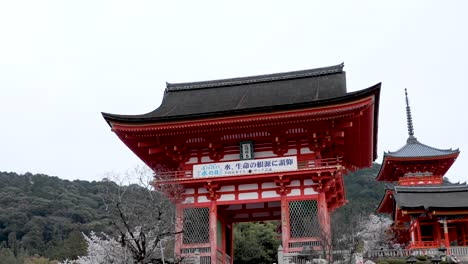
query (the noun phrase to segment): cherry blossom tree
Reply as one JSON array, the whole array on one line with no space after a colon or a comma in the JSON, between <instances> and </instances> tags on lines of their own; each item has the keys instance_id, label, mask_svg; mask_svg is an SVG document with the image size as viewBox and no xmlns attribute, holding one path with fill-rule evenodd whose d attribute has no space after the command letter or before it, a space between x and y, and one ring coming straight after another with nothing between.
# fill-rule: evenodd
<instances>
[{"instance_id":1,"label":"cherry blossom tree","mask_svg":"<svg viewBox=\"0 0 468 264\"><path fill-rule=\"evenodd\" d=\"M388 232L392 223L391 219L381 216L371 214L368 218L363 221L360 232L357 233L358 236L363 242L365 252L371 249L387 248L389 244L393 240L389 232Z\"/></svg>"},{"instance_id":2,"label":"cherry blossom tree","mask_svg":"<svg viewBox=\"0 0 468 264\"><path fill-rule=\"evenodd\" d=\"M97 235L93 233L85 237L88 244L88 254L79 258L76 263L80 264L101 263L132 263L139 264L150 263L162 259L161 246L164 241L173 241L175 233L175 210L173 202L167 198L161 189L155 190L153 184L154 173L148 167L139 167L123 176L112 174L106 178L107 184L102 196L103 208L108 214L113 234L107 234ZM175 259L172 250L171 258ZM178 190L175 186L170 190Z\"/></svg>"}]
</instances>

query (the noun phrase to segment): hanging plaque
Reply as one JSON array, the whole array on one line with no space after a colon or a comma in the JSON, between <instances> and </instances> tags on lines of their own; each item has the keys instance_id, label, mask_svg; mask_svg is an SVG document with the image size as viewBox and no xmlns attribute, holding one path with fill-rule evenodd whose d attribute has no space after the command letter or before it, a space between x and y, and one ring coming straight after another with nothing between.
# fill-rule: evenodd
<instances>
[{"instance_id":1,"label":"hanging plaque","mask_svg":"<svg viewBox=\"0 0 468 264\"><path fill-rule=\"evenodd\" d=\"M254 158L253 142L251 141L243 141L241 142L240 143L240 160L250 160Z\"/></svg>"}]
</instances>

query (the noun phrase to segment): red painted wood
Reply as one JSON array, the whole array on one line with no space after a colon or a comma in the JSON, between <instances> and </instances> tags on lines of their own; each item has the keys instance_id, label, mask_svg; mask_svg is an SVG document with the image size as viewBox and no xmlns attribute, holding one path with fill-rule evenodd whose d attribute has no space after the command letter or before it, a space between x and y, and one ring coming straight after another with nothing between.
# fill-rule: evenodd
<instances>
[{"instance_id":1,"label":"red painted wood","mask_svg":"<svg viewBox=\"0 0 468 264\"><path fill-rule=\"evenodd\" d=\"M287 198L285 194L281 195L281 223L282 241L283 251L285 252L289 252L290 227L289 222L289 207Z\"/></svg>"},{"instance_id":2,"label":"red painted wood","mask_svg":"<svg viewBox=\"0 0 468 264\"><path fill-rule=\"evenodd\" d=\"M216 264L218 247L217 246L217 205L215 200L214 200L210 202L209 215L209 236L211 251L211 262L212 264Z\"/></svg>"},{"instance_id":3,"label":"red painted wood","mask_svg":"<svg viewBox=\"0 0 468 264\"><path fill-rule=\"evenodd\" d=\"M182 238L183 234L182 232L183 230L183 208L179 205L176 204L176 219L175 230L176 234L175 245L175 252L176 256L181 256L181 252L183 237Z\"/></svg>"}]
</instances>

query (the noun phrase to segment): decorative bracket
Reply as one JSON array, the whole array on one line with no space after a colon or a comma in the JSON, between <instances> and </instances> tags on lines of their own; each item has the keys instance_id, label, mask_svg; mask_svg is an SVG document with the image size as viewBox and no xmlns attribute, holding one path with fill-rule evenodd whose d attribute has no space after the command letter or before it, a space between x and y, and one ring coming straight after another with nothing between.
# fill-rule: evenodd
<instances>
[{"instance_id":1,"label":"decorative bracket","mask_svg":"<svg viewBox=\"0 0 468 264\"><path fill-rule=\"evenodd\" d=\"M177 146L176 145L172 147L166 147L166 155L168 155L170 157L176 162L180 164L187 162L189 159L189 154L186 148L187 147Z\"/></svg>"},{"instance_id":2,"label":"decorative bracket","mask_svg":"<svg viewBox=\"0 0 468 264\"><path fill-rule=\"evenodd\" d=\"M208 199L213 201L218 199L220 198L220 194L216 192L219 190L219 186L218 184L214 184L210 181L209 180L205 186L204 186L208 191L207 197Z\"/></svg>"},{"instance_id":3,"label":"decorative bracket","mask_svg":"<svg viewBox=\"0 0 468 264\"><path fill-rule=\"evenodd\" d=\"M291 192L291 188L288 187L288 186L290 182L290 178L283 178L282 174L281 176L280 174L277 179L274 180L276 185L280 187L276 191L277 193L281 195L286 195L290 193Z\"/></svg>"},{"instance_id":4,"label":"decorative bracket","mask_svg":"<svg viewBox=\"0 0 468 264\"><path fill-rule=\"evenodd\" d=\"M221 160L224 156L223 146L221 144L217 143L218 144L209 143L209 147L208 145L209 151L209 156L213 161L217 161Z\"/></svg>"},{"instance_id":5,"label":"decorative bracket","mask_svg":"<svg viewBox=\"0 0 468 264\"><path fill-rule=\"evenodd\" d=\"M276 136L272 144L272 148L273 152L274 153L279 156L283 156L288 150L288 146L287 142L284 137Z\"/></svg>"}]
</instances>

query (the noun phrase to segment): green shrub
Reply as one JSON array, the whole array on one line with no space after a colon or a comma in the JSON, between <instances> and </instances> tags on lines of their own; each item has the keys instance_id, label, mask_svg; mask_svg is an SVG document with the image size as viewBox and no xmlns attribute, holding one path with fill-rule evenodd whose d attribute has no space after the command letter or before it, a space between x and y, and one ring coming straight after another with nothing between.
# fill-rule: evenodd
<instances>
[{"instance_id":1,"label":"green shrub","mask_svg":"<svg viewBox=\"0 0 468 264\"><path fill-rule=\"evenodd\" d=\"M396 264L406 264L406 259L400 258L380 258L382 259L378 259L377 262L379 264L379 263Z\"/></svg>"},{"instance_id":2,"label":"green shrub","mask_svg":"<svg viewBox=\"0 0 468 264\"><path fill-rule=\"evenodd\" d=\"M427 256L421 255L417 256L416 255L416 259L420 261L426 261L427 260Z\"/></svg>"}]
</instances>

